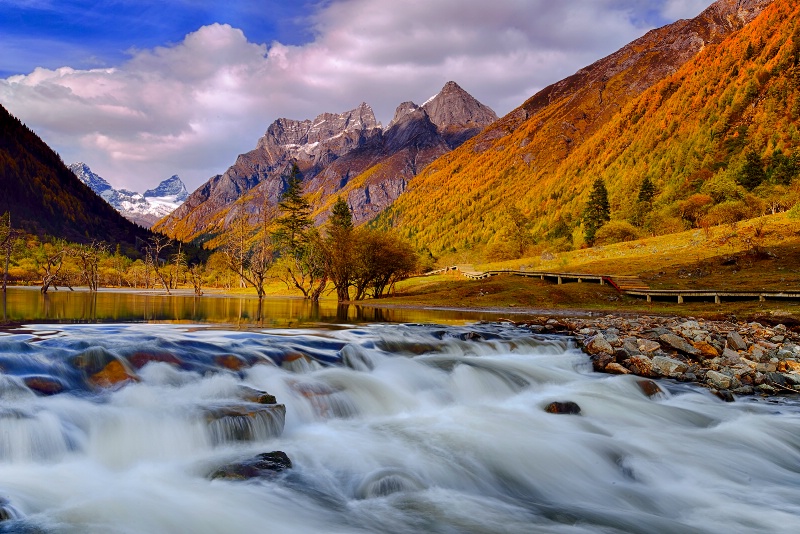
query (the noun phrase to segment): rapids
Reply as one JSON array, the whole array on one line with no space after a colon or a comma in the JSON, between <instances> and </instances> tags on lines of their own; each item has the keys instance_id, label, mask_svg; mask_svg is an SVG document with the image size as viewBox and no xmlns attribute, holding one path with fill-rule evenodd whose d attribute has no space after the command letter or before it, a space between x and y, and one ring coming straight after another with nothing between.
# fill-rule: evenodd
<instances>
[{"instance_id":1,"label":"rapids","mask_svg":"<svg viewBox=\"0 0 800 534\"><path fill-rule=\"evenodd\" d=\"M0 334L0 533L368 533L797 532L800 524L800 409L795 403L746 399L726 404L702 389L660 380L661 392L649 398L636 377L599 375L568 337L533 335L523 328L493 324L443 327L407 324L318 329L233 331L201 326L130 324L126 325L35 325ZM249 480L211 478L221 466L273 451L284 451L293 467ZM576 402L581 414L550 414L544 409L552 402Z\"/></svg>"}]
</instances>

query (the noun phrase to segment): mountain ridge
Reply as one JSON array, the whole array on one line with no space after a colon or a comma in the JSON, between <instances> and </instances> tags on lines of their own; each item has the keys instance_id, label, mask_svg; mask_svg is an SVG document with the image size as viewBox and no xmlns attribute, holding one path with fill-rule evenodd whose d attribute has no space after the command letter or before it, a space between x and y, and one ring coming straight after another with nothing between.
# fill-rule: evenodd
<instances>
[{"instance_id":1,"label":"mountain ridge","mask_svg":"<svg viewBox=\"0 0 800 534\"><path fill-rule=\"evenodd\" d=\"M497 118L493 111L476 100L454 82L449 82L427 105L442 126L434 124L425 108L410 102L399 106L395 117L385 129L376 121L372 108L365 103L342 113L322 113L314 119L298 120L282 118L275 120L258 141L254 150L238 156L235 163L223 174L214 176L189 196L182 206L156 224L155 228L178 239L207 241L224 232L234 217L241 212L252 214L260 210L265 196L274 210L285 187L285 177L295 162L304 176L304 191L314 199L317 221L327 218L327 209L338 194L345 193L356 222L362 222L378 214L401 193L410 179L426 165L459 144ZM449 106L454 106L449 115L443 109ZM374 190L365 192L356 183Z\"/></svg>"},{"instance_id":2,"label":"mountain ridge","mask_svg":"<svg viewBox=\"0 0 800 534\"><path fill-rule=\"evenodd\" d=\"M162 181L156 188L148 190L143 194L125 189L114 189L109 182L92 171L90 167L82 162L76 162L67 167L86 185L127 219L145 228L150 228L157 221L175 210L189 195L178 174Z\"/></svg>"}]
</instances>

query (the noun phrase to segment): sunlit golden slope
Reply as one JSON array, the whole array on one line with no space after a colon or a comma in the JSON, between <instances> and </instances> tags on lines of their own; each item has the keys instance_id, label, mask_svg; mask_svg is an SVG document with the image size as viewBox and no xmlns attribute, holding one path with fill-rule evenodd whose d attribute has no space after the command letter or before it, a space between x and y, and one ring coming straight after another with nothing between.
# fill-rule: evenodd
<instances>
[{"instance_id":1,"label":"sunlit golden slope","mask_svg":"<svg viewBox=\"0 0 800 534\"><path fill-rule=\"evenodd\" d=\"M509 207L515 206L531 218L536 235L542 236L560 220L570 231L576 229L591 183L599 176L607 180L614 219L627 217L643 178L648 175L658 189L654 210L695 193L703 183L684 186L707 166L706 179L739 162L750 141L766 156L777 143L793 149L789 126L793 119L778 109L787 98L793 98L793 64L790 39L797 17L795 2L787 0L753 2L719 1L694 20L679 22L651 32L609 56L541 92L457 150L439 159L410 183L409 188L380 219L378 224L398 227L421 247L428 246L434 253L482 247L503 233ZM751 120L759 123L743 133L748 143L730 142L742 133L738 126ZM764 136L764 132L776 127L787 129L778 143ZM745 60L747 43L753 43L752 56ZM767 6L765 13L746 27Z\"/></svg>"}]
</instances>

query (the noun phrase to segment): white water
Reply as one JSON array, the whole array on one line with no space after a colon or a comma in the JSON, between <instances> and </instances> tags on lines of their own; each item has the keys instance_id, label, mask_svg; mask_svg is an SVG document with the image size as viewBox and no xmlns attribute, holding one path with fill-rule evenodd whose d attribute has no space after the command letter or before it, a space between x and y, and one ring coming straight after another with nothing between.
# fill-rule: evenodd
<instances>
[{"instance_id":1,"label":"white water","mask_svg":"<svg viewBox=\"0 0 800 534\"><path fill-rule=\"evenodd\" d=\"M0 519L0 532L91 533L254 533L379 532L383 533L678 532L797 532L800 525L800 412L795 405L748 401L724 403L700 389L661 383L666 393L649 399L632 377L593 374L588 360L565 339L535 338L516 328L478 325L468 328L383 325L334 331L231 332L161 325L93 326L60 326L55 334L27 333L0 337L0 442ZM79 389L43 398L21 386L20 377L47 367L56 376L60 361L97 346L121 357L146 347L196 359L196 370L182 370L168 363L151 362L136 372L140 382L105 391ZM237 401L241 385L272 393L286 406L285 430L279 438L262 429L249 442L222 438L204 418L205 409ZM285 451L295 466L273 478L245 481L209 480L209 474L224 464L275 450ZM260 362L237 373L214 368L209 362L219 354L234 354ZM543 408L552 401L573 401L581 407L581 415L549 414ZM285 353L313 355L275 366ZM492 339L457 339L470 329ZM14 356L27 364L14 368Z\"/></svg>"}]
</instances>

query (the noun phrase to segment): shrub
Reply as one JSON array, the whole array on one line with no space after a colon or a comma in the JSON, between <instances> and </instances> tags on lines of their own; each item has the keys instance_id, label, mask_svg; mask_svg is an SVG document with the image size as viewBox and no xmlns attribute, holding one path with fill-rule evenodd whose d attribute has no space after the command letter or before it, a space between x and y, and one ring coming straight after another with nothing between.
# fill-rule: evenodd
<instances>
[{"instance_id":1,"label":"shrub","mask_svg":"<svg viewBox=\"0 0 800 534\"><path fill-rule=\"evenodd\" d=\"M738 200L736 201L725 201L710 208L704 218L704 223L713 226L724 224L729 224L751 218L753 216L752 209L745 201Z\"/></svg>"},{"instance_id":2,"label":"shrub","mask_svg":"<svg viewBox=\"0 0 800 534\"><path fill-rule=\"evenodd\" d=\"M597 230L595 240L595 245L606 245L620 242L631 241L641 238L641 235L638 229L628 222L623 220L616 220L607 223Z\"/></svg>"}]
</instances>

